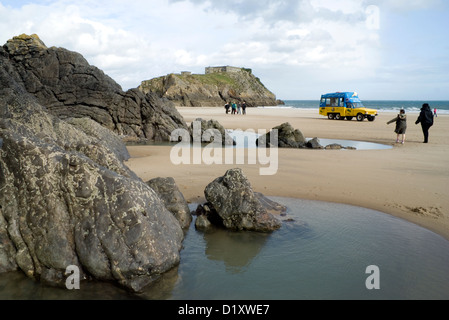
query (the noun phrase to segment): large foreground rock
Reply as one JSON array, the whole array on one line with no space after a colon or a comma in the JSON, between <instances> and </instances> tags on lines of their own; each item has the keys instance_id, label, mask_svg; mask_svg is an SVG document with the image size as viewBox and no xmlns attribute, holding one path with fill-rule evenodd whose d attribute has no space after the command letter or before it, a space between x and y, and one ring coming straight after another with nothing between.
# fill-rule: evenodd
<instances>
[{"instance_id":1,"label":"large foreground rock","mask_svg":"<svg viewBox=\"0 0 449 320\"><path fill-rule=\"evenodd\" d=\"M264 232L270 232L280 228L281 224L272 214L268 213L255 194L249 181L243 173L241 169L232 169L227 171L225 175L216 179L207 186L205 190L205 197L213 211L219 216L215 218L211 217L213 221L219 219L224 227L233 230L242 230Z\"/></svg>"},{"instance_id":2,"label":"large foreground rock","mask_svg":"<svg viewBox=\"0 0 449 320\"><path fill-rule=\"evenodd\" d=\"M180 224L183 229L188 228L192 220L192 216L188 204L183 195L176 184L175 179L170 177L166 178L158 177L160 178L155 178L147 182L147 183L159 196L163 201L166 207L176 218Z\"/></svg>"},{"instance_id":3,"label":"large foreground rock","mask_svg":"<svg viewBox=\"0 0 449 320\"><path fill-rule=\"evenodd\" d=\"M79 266L83 277L114 282L133 291L139 291L160 275L179 264L183 233L177 220L167 209L158 195L123 164L127 152L111 131L106 130L90 119L78 119L69 123L51 115L12 78L7 76L12 67L0 54L0 135L1 139L0 164L0 273L20 269L30 277L52 285L64 285L66 268L70 265Z\"/></svg>"},{"instance_id":4,"label":"large foreground rock","mask_svg":"<svg viewBox=\"0 0 449 320\"><path fill-rule=\"evenodd\" d=\"M22 35L9 40L0 50L1 59L8 63L8 76L11 80L21 84L25 91L33 95L41 105L45 106L49 112L61 119L76 117L83 118L88 117L120 135L158 141L169 141L171 133L177 128L188 129L182 117L170 102L162 99L151 93L145 94L135 88L124 93L118 84L96 67L90 65L81 54L61 48L53 47L49 48L41 41L37 35Z\"/></svg>"}]
</instances>

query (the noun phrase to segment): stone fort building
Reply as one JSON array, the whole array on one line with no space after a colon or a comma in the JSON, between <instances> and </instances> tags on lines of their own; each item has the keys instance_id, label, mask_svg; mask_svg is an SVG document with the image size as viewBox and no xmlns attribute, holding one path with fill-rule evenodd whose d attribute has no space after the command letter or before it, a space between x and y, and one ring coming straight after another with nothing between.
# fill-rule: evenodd
<instances>
[{"instance_id":1,"label":"stone fort building","mask_svg":"<svg viewBox=\"0 0 449 320\"><path fill-rule=\"evenodd\" d=\"M234 73L242 71L242 68L230 66L220 66L218 67L206 67L205 70L205 74L220 73ZM247 71L249 71L248 69Z\"/></svg>"}]
</instances>

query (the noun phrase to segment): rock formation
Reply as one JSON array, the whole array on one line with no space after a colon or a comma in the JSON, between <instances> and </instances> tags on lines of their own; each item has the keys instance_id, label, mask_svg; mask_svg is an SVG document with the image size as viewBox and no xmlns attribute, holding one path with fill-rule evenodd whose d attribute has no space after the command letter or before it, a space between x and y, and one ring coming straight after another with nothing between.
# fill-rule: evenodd
<instances>
[{"instance_id":1,"label":"rock formation","mask_svg":"<svg viewBox=\"0 0 449 320\"><path fill-rule=\"evenodd\" d=\"M118 84L96 67L92 66L78 53L55 47L47 48L37 35L22 35L9 40L0 50L0 56L9 61L9 75L16 82L21 84L25 90L35 96L40 104L46 107L48 111L61 119L72 117L88 117L120 135L158 141L169 141L171 132L177 128L188 128L181 116L169 101L160 99L154 93L146 95L134 88L124 93Z\"/></svg>"},{"instance_id":2,"label":"rock formation","mask_svg":"<svg viewBox=\"0 0 449 320\"><path fill-rule=\"evenodd\" d=\"M325 147L326 150L340 150L345 148L341 145L336 143L332 143L334 144L330 144Z\"/></svg>"},{"instance_id":3,"label":"rock formation","mask_svg":"<svg viewBox=\"0 0 449 320\"><path fill-rule=\"evenodd\" d=\"M324 147L321 144L319 138L316 137L308 141L305 138L301 131L292 127L289 123L285 123L281 125L276 127L275 127L268 133L260 137L256 141L256 145L261 146L265 145L266 147L293 148L301 148L334 150L346 149L351 150L356 150L356 147L344 147L339 144L331 144ZM276 133L274 137L277 135L278 140L276 146L271 140L271 136Z\"/></svg>"},{"instance_id":4,"label":"rock formation","mask_svg":"<svg viewBox=\"0 0 449 320\"><path fill-rule=\"evenodd\" d=\"M214 141L214 137L213 132L209 129L216 130L220 133L221 139L221 145L236 145L236 143L232 137L228 134L223 126L217 121L212 119L207 121L200 118L198 118L192 122L190 128L192 135L193 141L199 141L207 143Z\"/></svg>"},{"instance_id":5,"label":"rock formation","mask_svg":"<svg viewBox=\"0 0 449 320\"><path fill-rule=\"evenodd\" d=\"M268 212L272 214L281 215L285 215L286 210L287 212L287 207L281 204L271 200L263 195L262 193L258 192L254 192L255 195L261 204L265 209Z\"/></svg>"},{"instance_id":6,"label":"rock formation","mask_svg":"<svg viewBox=\"0 0 449 320\"><path fill-rule=\"evenodd\" d=\"M100 125L85 113L92 107L78 106L83 111L75 115L82 118L61 120L53 114L63 115L58 111L60 101L53 100L56 96L54 82L72 83L76 94L81 94L73 81L64 76L63 67L80 71L84 66L86 70L80 77L101 77L101 72L84 64L80 55L57 49L48 49L34 37L9 42L5 50L0 47L0 273L20 269L28 276L52 285L64 285L66 276L65 271L69 265L79 266L82 277L114 282L132 291L140 291L161 274L171 269L179 263L183 234L180 224L155 192L122 163L128 156L125 146L114 133ZM39 102L43 100L54 101L52 114ZM54 69L45 63L56 63L59 76L55 78L47 73ZM65 54L72 57L69 64L62 63ZM99 114L110 114L99 108ZM108 93L120 95L119 91ZM88 100L91 91L84 98ZM55 60L48 57L59 56ZM76 95L72 99L79 101Z\"/></svg>"},{"instance_id":7,"label":"rock formation","mask_svg":"<svg viewBox=\"0 0 449 320\"><path fill-rule=\"evenodd\" d=\"M321 145L319 138L315 137L307 142L306 146L308 147L306 148L317 149L321 149L325 148Z\"/></svg>"},{"instance_id":8,"label":"rock formation","mask_svg":"<svg viewBox=\"0 0 449 320\"><path fill-rule=\"evenodd\" d=\"M228 101L235 101L246 102L248 107L267 106L274 106L279 103L275 95L266 88L258 78L253 75L251 70L242 68L232 68L238 70L231 72L220 72L201 75L197 74L173 74L149 80L143 81L139 87L140 90L145 93L153 93L162 98L165 98L173 102L176 106L199 107L223 107Z\"/></svg>"},{"instance_id":9,"label":"rock formation","mask_svg":"<svg viewBox=\"0 0 449 320\"><path fill-rule=\"evenodd\" d=\"M176 218L180 224L183 229L187 229L192 221L192 217L187 202L177 186L173 178L169 177L170 178L156 178L149 181L147 183L159 196L163 201L166 207Z\"/></svg>"},{"instance_id":10,"label":"rock formation","mask_svg":"<svg viewBox=\"0 0 449 320\"><path fill-rule=\"evenodd\" d=\"M262 204L258 197L254 192L249 181L243 173L241 169L232 169L227 171L225 175L216 179L207 186L205 190L205 197L208 202L205 206L205 215L212 224L219 223L226 228L238 231L243 230L247 231L270 232L280 228L281 222L268 212ZM208 224L201 220L202 227Z\"/></svg>"},{"instance_id":11,"label":"rock formation","mask_svg":"<svg viewBox=\"0 0 449 320\"><path fill-rule=\"evenodd\" d=\"M257 145L261 144L262 146L265 142L266 147L271 147L271 140L270 136L271 136L273 130L277 130L278 139L278 143L277 147L282 148L306 148L306 140L304 136L300 130L294 128L288 123L284 123L279 126L275 127L269 132L265 135L259 138L256 142Z\"/></svg>"}]
</instances>

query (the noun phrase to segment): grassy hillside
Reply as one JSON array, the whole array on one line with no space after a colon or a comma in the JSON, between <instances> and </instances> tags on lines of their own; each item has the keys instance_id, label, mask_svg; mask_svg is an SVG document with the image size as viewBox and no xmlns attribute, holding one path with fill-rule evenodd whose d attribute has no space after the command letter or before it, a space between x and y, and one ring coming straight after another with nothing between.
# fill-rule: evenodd
<instances>
[{"instance_id":1,"label":"grassy hillside","mask_svg":"<svg viewBox=\"0 0 449 320\"><path fill-rule=\"evenodd\" d=\"M155 93L172 101L179 105L221 105L223 101L230 99L244 100L257 105L274 105L277 97L267 89L258 78L253 75L251 70L242 68L238 71L230 72L224 72L205 74L171 74L145 81L143 81L139 89L146 93L151 92Z\"/></svg>"}]
</instances>

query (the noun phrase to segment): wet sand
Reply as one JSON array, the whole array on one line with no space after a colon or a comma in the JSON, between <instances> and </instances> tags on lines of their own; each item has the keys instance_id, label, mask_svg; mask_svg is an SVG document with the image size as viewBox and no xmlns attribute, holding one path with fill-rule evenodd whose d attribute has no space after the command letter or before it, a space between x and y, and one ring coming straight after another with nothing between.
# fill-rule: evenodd
<instances>
[{"instance_id":1,"label":"wet sand","mask_svg":"<svg viewBox=\"0 0 449 320\"><path fill-rule=\"evenodd\" d=\"M394 124L389 125L385 124L397 115L393 113L381 113L374 122L341 121L329 120L314 111L294 109L273 109L267 108L247 109L247 115L226 115L223 108L177 108L188 124L197 118L218 120L225 128L247 130L270 129L285 122L302 131L305 136L311 138L355 140L393 145L394 149L384 150L332 150L278 149L278 169L276 175L260 175L259 169L268 165L256 164L226 164L173 165L170 159L171 146L130 146L128 149L132 157L126 164L145 181L157 177L173 177L187 200L191 202L204 201L204 188L212 181L232 168L241 167L255 190L269 196L287 197L340 203L353 205L381 211L417 224L433 231L449 240L449 197L447 193L449 182L449 115L439 115L430 131L430 144L423 144L423 135L420 126L414 125L419 114L408 114L407 140L404 145L395 143Z\"/></svg>"}]
</instances>

